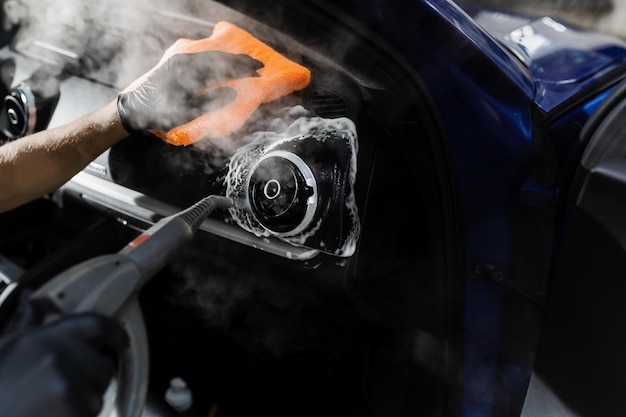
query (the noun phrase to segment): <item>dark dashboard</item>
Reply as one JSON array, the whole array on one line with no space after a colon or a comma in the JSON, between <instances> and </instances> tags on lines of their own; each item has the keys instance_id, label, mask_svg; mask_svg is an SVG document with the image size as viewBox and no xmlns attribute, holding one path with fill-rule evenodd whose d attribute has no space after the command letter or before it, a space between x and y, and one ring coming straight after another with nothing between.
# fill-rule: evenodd
<instances>
[{"instance_id":1,"label":"dark dashboard","mask_svg":"<svg viewBox=\"0 0 626 417\"><path fill-rule=\"evenodd\" d=\"M311 70L312 82L303 90L261 106L243 127L220 141L228 146L218 146L206 140L186 147L177 147L162 142L151 135L134 134L92 162L79 177L67 184L63 190L70 193L77 187L82 198L122 212L120 193L135 199L134 205L141 207L141 201L134 196L135 191L158 206L184 207L209 194L225 194L229 163L238 148L260 140L258 132L273 131L278 136L297 120L309 122L343 118L356 121L362 104L362 87L353 75L311 50L268 27L217 3L188 4L162 8L155 5L126 6L119 15L93 18L96 30L85 31L84 41L78 44L75 36L54 39L43 31L22 31L16 38L14 49L26 59L38 60L43 66L56 65L65 68L60 76L59 99L49 127L77 118L87 110L115 98L118 91L151 67L159 58L158 54L179 37L200 38L209 36L217 21L231 21L249 30L276 50ZM281 210L271 213L257 211L258 216L275 225L273 230L256 221L241 234L243 213L233 210L221 220L233 226L219 225L241 241L287 256L309 257L318 251L347 255L354 253L359 223L353 187L357 176L356 157L358 146L356 127L352 125L349 140L336 135L334 145L329 142L323 146L326 156L305 162L301 157L295 156L304 172L285 158L270 160L286 164L296 177L279 182L284 191L291 187L293 195L282 193L281 197L288 199ZM259 205L244 192L239 197L241 209L249 211ZM149 216L135 208L130 215L141 221L151 221L165 212L159 211ZM318 127L312 126L288 135L308 138L312 142ZM302 234L304 221L325 237L308 239ZM93 189L86 193L84 183L100 183L100 192L95 192L96 185L86 185ZM297 183L309 175L311 184ZM302 194L313 190L315 195L308 197ZM268 198L267 194L257 193L257 198ZM79 93L72 84L81 84ZM288 242L289 251L283 247L284 240ZM83 106L81 101L89 101L90 106ZM83 100L74 100L78 92ZM203 21L202 13L211 17ZM326 157L333 154L335 161ZM50 29L54 34L60 29ZM90 176L105 180L100 182ZM73 32L62 28L65 33Z\"/></svg>"},{"instance_id":2,"label":"dark dashboard","mask_svg":"<svg viewBox=\"0 0 626 417\"><path fill-rule=\"evenodd\" d=\"M207 38L217 23L224 20L244 29L279 53L311 71L310 82L305 88L261 105L241 128L224 138L204 140L188 146L172 146L149 134L133 134L102 154L51 196L57 203L77 202L117 218L120 222L139 230L209 194L229 195L235 199L235 208L207 219L200 229L235 243L253 248L258 257L277 255L291 261L305 261L294 265L295 269L329 264L330 270L313 279L343 293L347 285L361 307L378 320L421 322L439 330L441 315L421 314L422 305L414 300L429 300L439 296L445 283L435 280L446 268L437 252L445 251L446 177L440 129L426 90L415 75L377 37L359 25L351 26L334 7L268 2L265 8L244 3L235 9L216 2L136 2L128 4L113 0L91 8L80 2L79 17L89 24L69 26L71 17L63 16L39 30L20 30L11 45L2 49L2 57L15 60L14 86L44 78L57 87L48 128L67 123L116 99L118 92L156 63L164 50L178 38ZM378 278L379 269L391 268L399 283L388 286ZM400 304L396 301L396 286L412 288ZM408 251L418 254L398 263L398 254ZM407 200L407 190L420 189ZM418 271L405 276L405 269Z\"/></svg>"}]
</instances>

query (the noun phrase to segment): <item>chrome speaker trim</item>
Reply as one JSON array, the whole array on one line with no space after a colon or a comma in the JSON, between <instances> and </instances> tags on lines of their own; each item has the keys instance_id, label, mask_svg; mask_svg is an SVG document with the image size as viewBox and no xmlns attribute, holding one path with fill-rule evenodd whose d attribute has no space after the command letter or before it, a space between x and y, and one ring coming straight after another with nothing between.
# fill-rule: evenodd
<instances>
[{"instance_id":1,"label":"chrome speaker trim","mask_svg":"<svg viewBox=\"0 0 626 417\"><path fill-rule=\"evenodd\" d=\"M251 209L253 206L249 199L250 185L251 179L259 165L268 159L276 157L287 160L295 165L302 175L307 186L312 189L312 194L307 199L305 212L303 217L299 224L292 229L286 232L278 232L267 227L257 218L257 220L264 229L273 235L279 237L288 237L296 235L304 231L311 223L314 217L318 204L318 198L317 183L313 173L309 166L297 155L291 152L279 150L269 152L259 159L250 172L249 176L246 181L245 200L246 207L248 207L253 215L257 217Z\"/></svg>"}]
</instances>

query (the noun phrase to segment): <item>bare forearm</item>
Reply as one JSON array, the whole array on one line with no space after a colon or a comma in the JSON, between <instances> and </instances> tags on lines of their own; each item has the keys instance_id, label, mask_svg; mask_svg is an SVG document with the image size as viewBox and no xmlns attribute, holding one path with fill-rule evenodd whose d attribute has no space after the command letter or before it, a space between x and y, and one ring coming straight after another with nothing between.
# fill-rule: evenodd
<instances>
[{"instance_id":1,"label":"bare forearm","mask_svg":"<svg viewBox=\"0 0 626 417\"><path fill-rule=\"evenodd\" d=\"M5 211L53 191L82 169L97 156L127 135L120 121L115 103L111 104L72 123L31 135L0 147L0 211Z\"/></svg>"}]
</instances>

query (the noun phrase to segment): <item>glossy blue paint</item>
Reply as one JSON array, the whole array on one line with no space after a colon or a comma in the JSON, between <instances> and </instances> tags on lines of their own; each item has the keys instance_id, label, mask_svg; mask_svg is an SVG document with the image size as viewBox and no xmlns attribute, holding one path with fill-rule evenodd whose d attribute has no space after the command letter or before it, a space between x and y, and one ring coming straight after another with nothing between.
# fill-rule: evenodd
<instances>
[{"instance_id":1,"label":"glossy blue paint","mask_svg":"<svg viewBox=\"0 0 626 417\"><path fill-rule=\"evenodd\" d=\"M612 89L610 89L605 91L582 106L582 109L587 117L591 116L598 107L611 93Z\"/></svg>"},{"instance_id":2,"label":"glossy blue paint","mask_svg":"<svg viewBox=\"0 0 626 417\"><path fill-rule=\"evenodd\" d=\"M573 27L550 17L535 17L506 15L497 11L474 8L470 10L475 20L524 64L531 74L536 86L535 104L543 111L548 112L559 106L603 77L609 72L624 63L626 56L626 43L618 38Z\"/></svg>"},{"instance_id":3,"label":"glossy blue paint","mask_svg":"<svg viewBox=\"0 0 626 417\"><path fill-rule=\"evenodd\" d=\"M570 28L553 19L505 15L478 9L462 9L450 0L336 0L335 3L366 24L391 45L425 83L441 117L452 162L459 198L466 266L464 276L466 292L464 310L464 388L461 414L466 417L499 415L496 393L506 381L515 380L506 391L522 402L530 371L503 357L498 335L503 329L507 297L501 286L471 273L471 262L478 261L492 265L503 278L504 284L520 292L541 298L545 293L545 282L536 278L547 274L550 260L535 261L543 247L540 234L533 235L533 221L550 217L568 166L568 158L577 141L577 131L571 126L582 126L606 94L613 73L622 67L626 58L626 44L616 39ZM554 151L554 160L543 161L542 171L537 175L537 154L543 157Z\"/></svg>"}]
</instances>

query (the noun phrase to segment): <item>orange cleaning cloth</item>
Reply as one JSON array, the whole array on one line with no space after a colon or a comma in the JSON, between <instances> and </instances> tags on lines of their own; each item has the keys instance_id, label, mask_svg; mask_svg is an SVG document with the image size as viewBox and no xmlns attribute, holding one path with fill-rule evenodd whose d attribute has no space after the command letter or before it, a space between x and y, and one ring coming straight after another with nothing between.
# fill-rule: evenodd
<instances>
[{"instance_id":1,"label":"orange cleaning cloth","mask_svg":"<svg viewBox=\"0 0 626 417\"><path fill-rule=\"evenodd\" d=\"M218 22L210 38L199 40L180 39L165 52L161 63L176 54L194 53L212 50L227 52L235 54L245 54L261 62L264 66L258 70L259 77L250 77L227 81L211 87L229 87L235 90L237 95L234 101L217 110L203 115L187 123L167 131L150 131L170 144L186 146L207 137L219 138L238 130L262 103L267 103L306 87L310 81L310 70L286 58L247 32L228 22Z\"/></svg>"}]
</instances>

